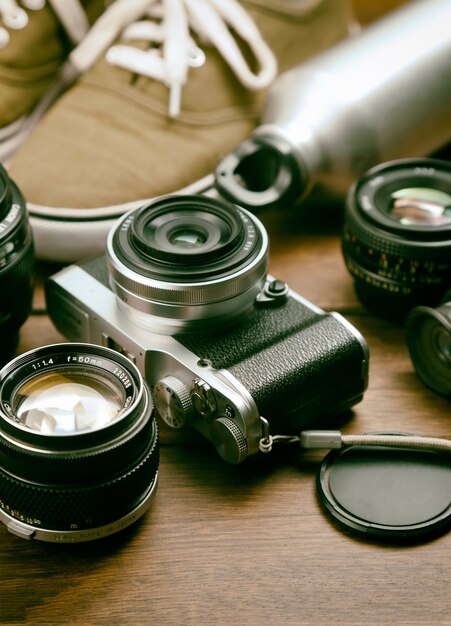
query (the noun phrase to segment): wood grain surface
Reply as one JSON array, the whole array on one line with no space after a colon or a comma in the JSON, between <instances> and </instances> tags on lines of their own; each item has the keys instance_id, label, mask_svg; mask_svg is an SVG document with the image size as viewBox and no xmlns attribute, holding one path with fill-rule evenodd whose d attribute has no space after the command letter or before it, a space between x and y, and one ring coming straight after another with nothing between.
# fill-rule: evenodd
<instances>
[{"instance_id":1,"label":"wood grain surface","mask_svg":"<svg viewBox=\"0 0 451 626\"><path fill-rule=\"evenodd\" d=\"M364 541L341 531L322 511L315 492L315 477L322 454L296 452L278 453L235 467L225 464L199 435L191 431L174 432L162 426L159 489L151 509L136 525L110 538L89 544L57 545L21 540L0 527L0 623L195 625L406 624L451 624L451 533L421 544L400 547ZM355 295L352 281L345 268L340 249L340 214L318 212L263 214L271 239L271 272L321 308L340 311L363 333L370 347L370 383L364 398L344 425L345 432L400 431L437 436L451 436L450 402L428 390L416 377L406 347L403 328L376 318L363 308ZM40 280L56 268L40 266L33 313L22 329L18 351L63 340L47 318ZM356 14L364 24L401 2L355 0Z\"/></svg>"}]
</instances>

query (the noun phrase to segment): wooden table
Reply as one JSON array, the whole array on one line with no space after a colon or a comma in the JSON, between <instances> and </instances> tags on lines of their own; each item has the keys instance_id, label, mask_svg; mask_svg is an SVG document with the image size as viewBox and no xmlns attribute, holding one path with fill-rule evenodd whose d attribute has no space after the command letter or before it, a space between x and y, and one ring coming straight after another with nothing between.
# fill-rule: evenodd
<instances>
[{"instance_id":1,"label":"wooden table","mask_svg":"<svg viewBox=\"0 0 451 626\"><path fill-rule=\"evenodd\" d=\"M206 442L191 432L175 433L162 426L159 490L151 509L137 524L120 534L98 542L66 546L19 540L0 527L0 622L114 624L196 625L327 624L451 624L451 533L424 544L401 547L373 544L344 533L322 512L315 493L315 475L321 457L298 453L234 467L224 464ZM271 272L315 304L344 314L365 335L371 350L370 383L363 401L357 406L343 430L352 433L395 430L450 437L449 401L426 389L415 375L406 347L403 329L367 313L354 294L353 283L345 268L340 249L340 215L287 214L262 216L271 237ZM33 313L22 329L19 351L63 340L46 316L42 287L37 287ZM359 2L355 3L359 18L371 19L400 2ZM39 267L38 275L48 274L53 268Z\"/></svg>"}]
</instances>

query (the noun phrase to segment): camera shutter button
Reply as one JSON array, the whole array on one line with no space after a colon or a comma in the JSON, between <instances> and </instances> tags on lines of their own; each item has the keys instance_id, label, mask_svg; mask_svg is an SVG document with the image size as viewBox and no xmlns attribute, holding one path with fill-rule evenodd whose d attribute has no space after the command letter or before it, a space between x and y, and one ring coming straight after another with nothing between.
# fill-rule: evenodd
<instances>
[{"instance_id":1,"label":"camera shutter button","mask_svg":"<svg viewBox=\"0 0 451 626\"><path fill-rule=\"evenodd\" d=\"M164 378L155 384L153 391L155 406L161 418L170 426L176 429L181 428L190 420L193 415L193 405L191 400L189 388L181 381L177 378L169 375Z\"/></svg>"},{"instance_id":2,"label":"camera shutter button","mask_svg":"<svg viewBox=\"0 0 451 626\"><path fill-rule=\"evenodd\" d=\"M201 379L198 379L194 381L190 391L191 395L191 399L195 410L203 417L211 417L217 408L217 404L214 391L208 383Z\"/></svg>"},{"instance_id":3,"label":"camera shutter button","mask_svg":"<svg viewBox=\"0 0 451 626\"><path fill-rule=\"evenodd\" d=\"M220 417L212 422L211 427L211 439L219 455L227 462L233 464L238 464L246 458L248 448L246 439L238 426L232 419L225 417Z\"/></svg>"}]
</instances>

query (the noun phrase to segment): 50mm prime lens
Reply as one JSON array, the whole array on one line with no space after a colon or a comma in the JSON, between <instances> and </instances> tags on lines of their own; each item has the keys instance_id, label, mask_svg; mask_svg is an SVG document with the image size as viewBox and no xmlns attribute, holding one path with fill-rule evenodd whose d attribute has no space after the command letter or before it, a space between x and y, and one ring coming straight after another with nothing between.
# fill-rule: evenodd
<instances>
[{"instance_id":1,"label":"50mm prime lens","mask_svg":"<svg viewBox=\"0 0 451 626\"><path fill-rule=\"evenodd\" d=\"M130 525L148 509L157 485L159 455L158 434L150 391L138 370L127 358L107 348L78 343L49 345L29 352L13 360L0 371L0 519L12 533L24 538L53 542L76 542L93 540L115 533Z\"/></svg>"},{"instance_id":2,"label":"50mm prime lens","mask_svg":"<svg viewBox=\"0 0 451 626\"><path fill-rule=\"evenodd\" d=\"M368 171L351 190L346 204L342 248L347 267L354 279L357 293L363 303L370 309L383 317L401 321L412 308L419 305L436 306L451 285L451 162L435 159L403 159L384 163Z\"/></svg>"}]
</instances>

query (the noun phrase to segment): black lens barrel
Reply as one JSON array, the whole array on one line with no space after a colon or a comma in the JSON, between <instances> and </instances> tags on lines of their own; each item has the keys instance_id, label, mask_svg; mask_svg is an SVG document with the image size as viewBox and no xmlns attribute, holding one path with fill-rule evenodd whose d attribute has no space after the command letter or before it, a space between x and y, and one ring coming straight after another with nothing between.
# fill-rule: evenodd
<instances>
[{"instance_id":1,"label":"black lens barrel","mask_svg":"<svg viewBox=\"0 0 451 626\"><path fill-rule=\"evenodd\" d=\"M392 196L397 190L416 187L439 190L451 195L451 163L436 159L404 159L380 165L368 171L353 187L348 196L345 213L342 249L347 268L354 278L357 294L365 305L382 317L402 321L410 309L421 304L436 306L451 283L451 217L440 223L421 224L404 222L394 217L390 210Z\"/></svg>"},{"instance_id":2,"label":"black lens barrel","mask_svg":"<svg viewBox=\"0 0 451 626\"><path fill-rule=\"evenodd\" d=\"M96 529L109 525L110 530L102 530L101 535L118 531L117 522L130 514L146 500L156 485L159 459L158 431L153 411L153 403L149 388L134 365L121 355L111 350L88 344L57 344L32 351L15 359L0 371L0 513L8 520L31 526L43 532L68 533L74 541L97 538ZM63 375L77 368L84 378L104 376L110 386L112 379L119 389L118 397L123 398L123 407L112 421L87 431L60 434L42 433L26 427L20 420L15 409L17 395L25 382L48 372L57 371Z\"/></svg>"},{"instance_id":3,"label":"black lens barrel","mask_svg":"<svg viewBox=\"0 0 451 626\"><path fill-rule=\"evenodd\" d=\"M32 273L34 262L34 251L31 231L27 218L25 200L16 185L9 178L4 168L0 164L0 365L10 358L17 342L17 332L28 316L31 308L33 289Z\"/></svg>"}]
</instances>

